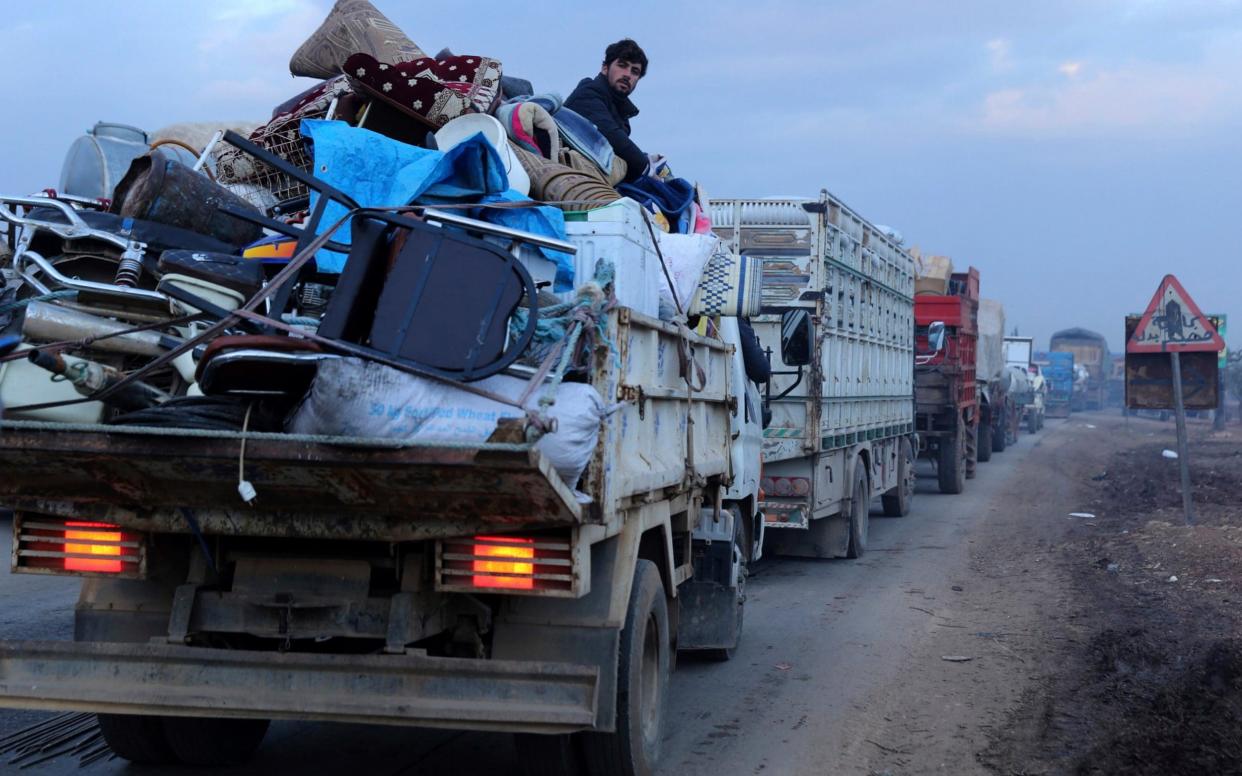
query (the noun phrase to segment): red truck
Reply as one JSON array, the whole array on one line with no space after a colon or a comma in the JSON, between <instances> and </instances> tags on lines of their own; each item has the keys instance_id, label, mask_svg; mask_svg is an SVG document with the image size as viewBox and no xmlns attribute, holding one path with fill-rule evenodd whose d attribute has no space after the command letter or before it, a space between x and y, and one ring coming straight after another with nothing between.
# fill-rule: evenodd
<instances>
[{"instance_id":1,"label":"red truck","mask_svg":"<svg viewBox=\"0 0 1242 776\"><path fill-rule=\"evenodd\" d=\"M978 270L972 267L967 272L951 274L946 294L920 293L915 296L914 314L919 353L934 350L927 342L928 328L935 322L943 322L945 335L943 348L917 360L915 374L916 429L920 440L920 452L935 462L940 492L954 494L962 492L965 480L974 476L976 463L979 413L976 374L977 323L980 283Z\"/></svg>"}]
</instances>

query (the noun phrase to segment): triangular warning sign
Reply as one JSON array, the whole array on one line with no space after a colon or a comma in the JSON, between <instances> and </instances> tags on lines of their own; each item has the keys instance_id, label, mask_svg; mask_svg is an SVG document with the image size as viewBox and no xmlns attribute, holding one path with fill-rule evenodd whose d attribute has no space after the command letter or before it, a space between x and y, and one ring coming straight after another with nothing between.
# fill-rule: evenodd
<instances>
[{"instance_id":1,"label":"triangular warning sign","mask_svg":"<svg viewBox=\"0 0 1242 776\"><path fill-rule=\"evenodd\" d=\"M1126 351L1132 353L1187 352L1201 351L1218 352L1225 348L1225 344L1208 317L1204 315L1176 278L1171 274L1165 276L1143 315L1126 347Z\"/></svg>"}]
</instances>

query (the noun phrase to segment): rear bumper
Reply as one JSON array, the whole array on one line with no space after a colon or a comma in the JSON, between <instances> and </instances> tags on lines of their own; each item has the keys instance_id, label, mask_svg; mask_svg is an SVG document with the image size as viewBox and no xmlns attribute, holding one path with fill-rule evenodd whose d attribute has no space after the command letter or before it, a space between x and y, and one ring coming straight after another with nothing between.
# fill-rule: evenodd
<instances>
[{"instance_id":1,"label":"rear bumper","mask_svg":"<svg viewBox=\"0 0 1242 776\"><path fill-rule=\"evenodd\" d=\"M598 690L597 666L533 661L491 661L402 655L384 656L320 655L205 649L174 645L152 644L0 641L0 707L168 715L311 720L523 732L558 733L589 729L595 724Z\"/></svg>"}]
</instances>

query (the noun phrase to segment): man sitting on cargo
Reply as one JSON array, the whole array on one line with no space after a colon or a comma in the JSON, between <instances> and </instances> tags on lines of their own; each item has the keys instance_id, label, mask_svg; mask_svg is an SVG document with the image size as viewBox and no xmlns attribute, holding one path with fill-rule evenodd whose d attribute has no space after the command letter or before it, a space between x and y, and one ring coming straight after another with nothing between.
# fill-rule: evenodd
<instances>
[{"instance_id":1,"label":"man sitting on cargo","mask_svg":"<svg viewBox=\"0 0 1242 776\"><path fill-rule=\"evenodd\" d=\"M659 175L667 167L662 156L644 153L630 138L630 120L640 112L630 98L639 81L647 72L648 61L645 54L634 40L626 38L609 45L606 49L600 72L592 78L584 78L565 101L564 106L590 120L607 140L615 154L627 164L624 182L633 182L645 174Z\"/></svg>"}]
</instances>

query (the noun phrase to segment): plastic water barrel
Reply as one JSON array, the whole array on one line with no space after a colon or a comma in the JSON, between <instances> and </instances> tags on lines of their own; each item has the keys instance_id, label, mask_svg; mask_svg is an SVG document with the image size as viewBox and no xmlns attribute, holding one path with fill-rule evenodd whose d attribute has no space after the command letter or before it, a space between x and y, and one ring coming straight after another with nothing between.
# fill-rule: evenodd
<instances>
[{"instance_id":1,"label":"plastic water barrel","mask_svg":"<svg viewBox=\"0 0 1242 776\"><path fill-rule=\"evenodd\" d=\"M60 193L92 198L111 198L115 188L127 172L132 161L149 150L147 132L132 126L101 121L72 143L66 156L57 189Z\"/></svg>"}]
</instances>

